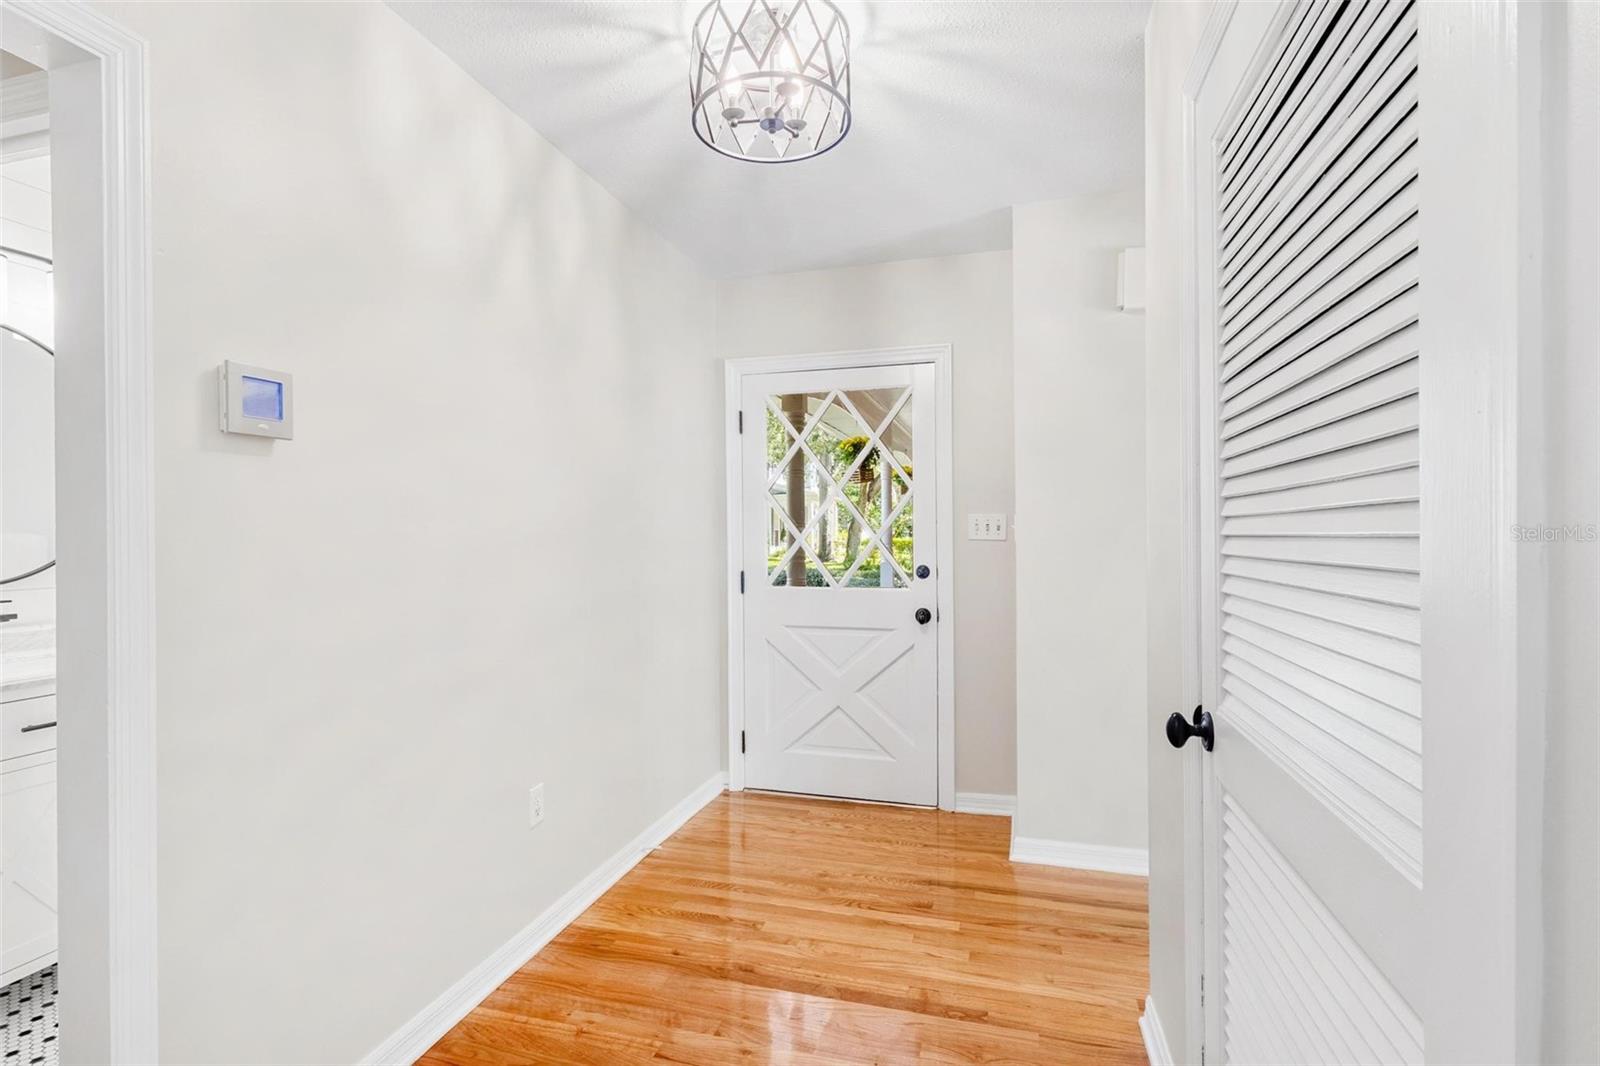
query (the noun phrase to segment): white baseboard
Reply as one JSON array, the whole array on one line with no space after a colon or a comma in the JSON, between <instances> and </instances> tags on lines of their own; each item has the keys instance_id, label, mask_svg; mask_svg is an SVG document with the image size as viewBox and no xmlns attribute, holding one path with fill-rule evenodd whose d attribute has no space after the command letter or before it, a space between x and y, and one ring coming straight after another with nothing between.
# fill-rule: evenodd
<instances>
[{"instance_id":1,"label":"white baseboard","mask_svg":"<svg viewBox=\"0 0 1600 1066\"><path fill-rule=\"evenodd\" d=\"M1016 800L1015 795L968 792L957 792L955 802L955 810L960 813L1010 816L1015 814Z\"/></svg>"},{"instance_id":2,"label":"white baseboard","mask_svg":"<svg viewBox=\"0 0 1600 1066\"><path fill-rule=\"evenodd\" d=\"M728 778L721 772L697 788L545 910L542 914L470 971L370 1053L361 1061L368 1066L413 1063L489 994L527 962L645 856L724 790Z\"/></svg>"},{"instance_id":3,"label":"white baseboard","mask_svg":"<svg viewBox=\"0 0 1600 1066\"><path fill-rule=\"evenodd\" d=\"M1010 861L1114 873L1148 876L1148 851L1144 849L1066 842L1038 838L1012 837Z\"/></svg>"},{"instance_id":4,"label":"white baseboard","mask_svg":"<svg viewBox=\"0 0 1600 1066\"><path fill-rule=\"evenodd\" d=\"M1148 1060L1151 1066L1176 1066L1152 997L1146 996L1144 1011L1138 1020Z\"/></svg>"}]
</instances>

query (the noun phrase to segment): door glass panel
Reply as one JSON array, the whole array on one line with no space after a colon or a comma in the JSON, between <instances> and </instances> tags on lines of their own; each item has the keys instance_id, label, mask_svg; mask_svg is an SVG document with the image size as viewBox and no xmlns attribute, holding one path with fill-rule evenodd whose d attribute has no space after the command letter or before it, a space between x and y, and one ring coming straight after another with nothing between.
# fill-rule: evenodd
<instances>
[{"instance_id":1,"label":"door glass panel","mask_svg":"<svg viewBox=\"0 0 1600 1066\"><path fill-rule=\"evenodd\" d=\"M903 588L910 585L915 531L912 498L910 389L893 388L770 396L766 413L767 475L770 509L767 537L769 584L799 587Z\"/></svg>"},{"instance_id":2,"label":"door glass panel","mask_svg":"<svg viewBox=\"0 0 1600 1066\"><path fill-rule=\"evenodd\" d=\"M819 554L828 539L828 523L819 521L829 489L810 451L798 443L829 398L827 394L796 394L772 398L767 414L767 479L770 505L768 528L768 577L770 584L824 587L832 583L823 574Z\"/></svg>"},{"instance_id":3,"label":"door glass panel","mask_svg":"<svg viewBox=\"0 0 1600 1066\"><path fill-rule=\"evenodd\" d=\"M909 576L913 571L913 541L912 532L914 525L913 509L914 501L908 497L899 502L898 510L892 513L892 520L890 528L891 552L895 564L893 577L896 585L901 586L909 583Z\"/></svg>"}]
</instances>

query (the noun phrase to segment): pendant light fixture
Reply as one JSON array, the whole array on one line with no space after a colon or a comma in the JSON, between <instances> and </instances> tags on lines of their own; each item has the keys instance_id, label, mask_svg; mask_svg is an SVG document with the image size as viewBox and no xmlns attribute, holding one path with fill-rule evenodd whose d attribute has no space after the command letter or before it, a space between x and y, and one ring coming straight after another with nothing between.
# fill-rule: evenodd
<instances>
[{"instance_id":1,"label":"pendant light fixture","mask_svg":"<svg viewBox=\"0 0 1600 1066\"><path fill-rule=\"evenodd\" d=\"M697 18L693 27L691 80L692 125L701 142L725 156L763 163L789 162L814 157L836 146L850 129L849 29L841 11L829 0L710 0Z\"/></svg>"}]
</instances>

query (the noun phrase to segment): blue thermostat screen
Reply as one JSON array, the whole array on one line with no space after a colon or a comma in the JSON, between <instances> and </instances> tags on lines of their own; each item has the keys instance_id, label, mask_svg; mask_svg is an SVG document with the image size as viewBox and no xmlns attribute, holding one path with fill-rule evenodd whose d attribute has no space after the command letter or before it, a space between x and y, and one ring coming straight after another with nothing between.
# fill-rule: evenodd
<instances>
[{"instance_id":1,"label":"blue thermostat screen","mask_svg":"<svg viewBox=\"0 0 1600 1066\"><path fill-rule=\"evenodd\" d=\"M283 421L284 387L283 382L245 375L241 375L242 387L242 413L246 418Z\"/></svg>"}]
</instances>

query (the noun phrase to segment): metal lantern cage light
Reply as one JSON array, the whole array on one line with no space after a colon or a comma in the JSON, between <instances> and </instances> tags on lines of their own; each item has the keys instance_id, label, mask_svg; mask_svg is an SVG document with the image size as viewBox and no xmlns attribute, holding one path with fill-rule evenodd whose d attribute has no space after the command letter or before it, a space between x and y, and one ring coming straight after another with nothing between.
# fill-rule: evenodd
<instances>
[{"instance_id":1,"label":"metal lantern cage light","mask_svg":"<svg viewBox=\"0 0 1600 1066\"><path fill-rule=\"evenodd\" d=\"M704 144L725 156L764 163L788 162L814 157L836 146L850 129L849 30L843 15L831 0L710 0L693 24L691 92L693 129Z\"/></svg>"}]
</instances>

